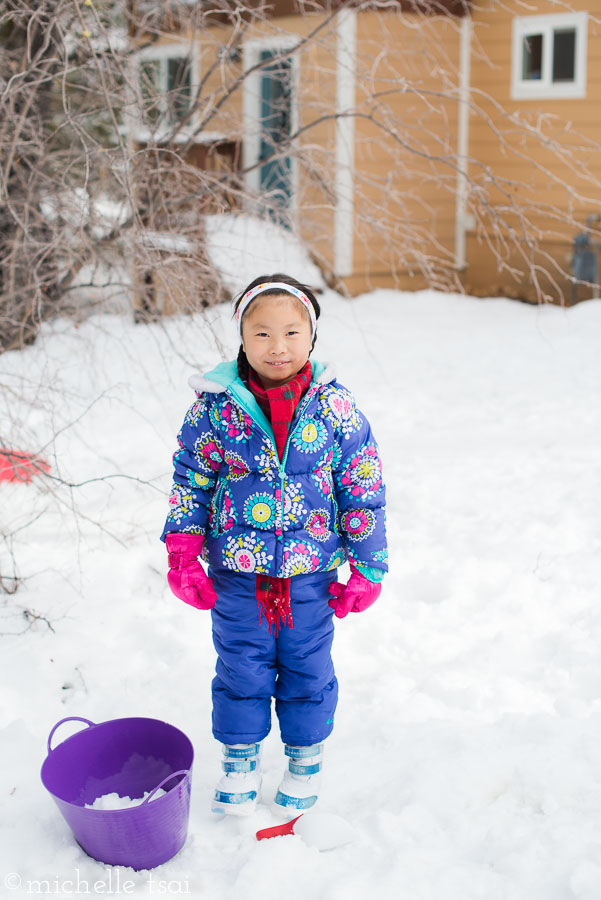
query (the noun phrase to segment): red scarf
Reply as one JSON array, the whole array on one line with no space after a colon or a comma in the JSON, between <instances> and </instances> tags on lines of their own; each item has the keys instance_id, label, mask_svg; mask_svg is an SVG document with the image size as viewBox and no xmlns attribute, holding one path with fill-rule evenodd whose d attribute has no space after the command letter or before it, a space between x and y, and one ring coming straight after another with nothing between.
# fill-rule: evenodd
<instances>
[{"instance_id":1,"label":"red scarf","mask_svg":"<svg viewBox=\"0 0 601 900\"><path fill-rule=\"evenodd\" d=\"M271 422L275 438L276 446L280 460L282 459L290 425L299 402L309 386L312 375L312 366L308 360L303 369L286 383L280 386L268 389L264 388L256 372L251 368L249 372L249 388L266 416Z\"/></svg>"},{"instance_id":2,"label":"red scarf","mask_svg":"<svg viewBox=\"0 0 601 900\"><path fill-rule=\"evenodd\" d=\"M290 426L299 402L309 386L312 375L312 365L308 360L302 370L286 383L275 388L265 389L255 371L250 369L248 382L249 388L263 411L272 424L278 456L282 460ZM269 629L274 625L274 634L277 638L281 624L293 628L293 622L290 601L290 578L279 578L266 575L256 575L256 593L259 610L259 621L262 611L267 620Z\"/></svg>"}]
</instances>

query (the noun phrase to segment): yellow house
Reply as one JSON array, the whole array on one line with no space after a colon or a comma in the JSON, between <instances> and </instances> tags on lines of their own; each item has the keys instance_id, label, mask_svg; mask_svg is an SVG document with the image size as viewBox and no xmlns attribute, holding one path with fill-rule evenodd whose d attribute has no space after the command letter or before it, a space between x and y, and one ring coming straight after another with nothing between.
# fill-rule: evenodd
<instances>
[{"instance_id":1,"label":"yellow house","mask_svg":"<svg viewBox=\"0 0 601 900\"><path fill-rule=\"evenodd\" d=\"M278 217L302 236L332 281L353 294L375 287L463 289L482 296L498 295L570 303L572 242L588 221L593 229L600 210L601 27L582 0L560 8L551 0L534 0L527 8L517 0L482 0L472 3L441 2L269 3L265 15L251 15L257 4L221 3L218 15L202 11L211 4L184 4L174 18L149 25L152 4L132 4L135 82L147 111L129 127L135 149L175 147L188 164L204 173L203 210L238 208ZM583 286L578 297L590 296L591 289Z\"/></svg>"},{"instance_id":2,"label":"yellow house","mask_svg":"<svg viewBox=\"0 0 601 900\"><path fill-rule=\"evenodd\" d=\"M601 29L595 5L579 0L560 6L548 0L539 0L527 6L513 2L474 6L472 17L470 91L478 112L470 112L468 134L469 173L475 190L484 188L484 203L503 213L504 225L496 235L490 216L485 226L467 228L464 284L475 291L537 299L541 292L556 300L570 302L571 290L568 280L574 235L582 231L587 219L598 221L601 198L601 125L598 111L601 103ZM578 297L591 296L590 288L578 288ZM498 267L495 257L502 253L505 268ZM515 238L510 244L505 243L513 228ZM491 174L497 182L489 187Z\"/></svg>"}]
</instances>

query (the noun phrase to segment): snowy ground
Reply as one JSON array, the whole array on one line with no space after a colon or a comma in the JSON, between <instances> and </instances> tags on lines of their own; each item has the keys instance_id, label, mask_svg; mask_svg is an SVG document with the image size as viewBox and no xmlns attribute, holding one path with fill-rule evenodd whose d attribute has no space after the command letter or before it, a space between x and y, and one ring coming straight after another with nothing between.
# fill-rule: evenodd
<instances>
[{"instance_id":1,"label":"snowy ground","mask_svg":"<svg viewBox=\"0 0 601 900\"><path fill-rule=\"evenodd\" d=\"M217 900L243 896L248 900L363 900L598 900L601 895L601 408L601 301L565 310L423 292L411 295L380 291L348 303L326 292L316 357L337 362L340 379L356 393L380 440L389 492L390 571L380 601L366 613L338 622L334 653L342 694L334 733L327 744L322 808L346 816L359 830L355 845L322 854L292 837L257 844L254 831L275 822L266 806L250 821L217 820L207 811L220 753L210 734L210 681L214 664L209 617L175 600L166 587L164 546L159 543L176 432L191 398L186 376L220 361L215 335L227 355L235 353L235 335L225 307L201 317L139 327L118 316L47 326L35 347L0 358L2 435L7 443L44 451L57 481L44 488L0 483L0 531L15 533L0 549L3 576L16 564L24 582L17 595L1 596L0 869L4 898L44 893L61 897L80 893L149 896L163 892ZM55 721L70 714L101 721L130 714L163 718L187 732L196 750L189 841L177 857L153 873L108 869L82 853L38 779L48 733ZM275 790L284 763L275 730L265 744L266 794Z\"/></svg>"}]
</instances>

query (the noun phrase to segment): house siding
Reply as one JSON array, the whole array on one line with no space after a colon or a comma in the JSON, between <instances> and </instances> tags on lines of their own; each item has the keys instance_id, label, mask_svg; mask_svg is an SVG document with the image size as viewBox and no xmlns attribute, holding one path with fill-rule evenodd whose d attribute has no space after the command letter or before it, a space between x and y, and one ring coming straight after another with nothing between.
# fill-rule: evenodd
<instances>
[{"instance_id":1,"label":"house siding","mask_svg":"<svg viewBox=\"0 0 601 900\"><path fill-rule=\"evenodd\" d=\"M450 17L424 17L408 13L368 11L358 13L357 36L357 101L360 115L355 124L355 209L354 274L344 282L352 294L376 286L422 287L428 282L450 287L455 241L457 122L457 79L460 21ZM367 94L374 91L383 98L377 105L370 102Z\"/></svg>"},{"instance_id":2,"label":"house siding","mask_svg":"<svg viewBox=\"0 0 601 900\"><path fill-rule=\"evenodd\" d=\"M592 15L588 19L586 98L580 99L511 99L512 23L516 16L553 14L567 11L542 0L525 10L523 4L512 1L505 3L476 4L473 9L472 98L474 108L470 115L469 168L473 198L476 191L480 192L479 208L490 209L479 227L467 233L467 268L463 276L465 289L479 295L506 295L532 301L570 302L570 286L565 274L570 265L572 240L581 231L588 216L601 211L601 172L599 166L599 110L601 106L601 28ZM539 238L534 249L521 236L525 226ZM590 4L577 0L570 4L570 11L590 11ZM591 291L581 287L580 297L590 296ZM514 227L515 241L505 243ZM531 130L518 126L517 118ZM549 141L554 143L555 153L550 149Z\"/></svg>"},{"instance_id":3,"label":"house siding","mask_svg":"<svg viewBox=\"0 0 601 900\"><path fill-rule=\"evenodd\" d=\"M457 209L461 18L449 15L425 15L402 10L402 4L383 9L356 12L355 102L353 155L352 271L340 278L336 270L336 184L337 20L326 13L303 16L283 14L249 28L246 41L295 37L301 40L318 29L320 35L298 53L297 125L300 130L293 213L294 226L333 282L354 295L374 287L463 289L480 296L506 295L528 300L569 301L569 272L572 241L589 216L601 211L601 169L599 165L599 110L601 106L601 25L588 17L586 98L535 101L511 99L512 19L525 13L518 0L491 0L472 7L465 233L465 267L456 269L461 222ZM242 89L238 89L210 120L208 130L242 149L247 136ZM201 72L204 76L229 37L229 28L214 25L200 35ZM210 103L221 94L223 73L231 77L242 71L243 57L215 67L204 92ZM538 0L527 15L554 14L558 8L551 0ZM574 0L573 11L587 11L586 0Z\"/></svg>"}]
</instances>

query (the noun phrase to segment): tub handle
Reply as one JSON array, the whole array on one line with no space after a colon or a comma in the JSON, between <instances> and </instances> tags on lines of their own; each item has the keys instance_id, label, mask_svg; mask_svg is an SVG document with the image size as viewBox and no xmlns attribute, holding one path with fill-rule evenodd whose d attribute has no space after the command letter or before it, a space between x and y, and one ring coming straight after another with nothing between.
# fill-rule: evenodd
<instances>
[{"instance_id":1,"label":"tub handle","mask_svg":"<svg viewBox=\"0 0 601 900\"><path fill-rule=\"evenodd\" d=\"M60 720L55 724L50 733L48 738L47 749L49 754L52 750L51 745L51 741L54 734L59 727L66 722L71 721L80 721L85 723L89 726L93 726L97 724L85 718L77 716L70 716Z\"/></svg>"},{"instance_id":2,"label":"tub handle","mask_svg":"<svg viewBox=\"0 0 601 900\"><path fill-rule=\"evenodd\" d=\"M179 770L172 773L163 779L150 793L145 799L141 805L143 805L149 802L159 789L161 789L163 785L175 777L179 775L189 775L191 770Z\"/></svg>"}]
</instances>

